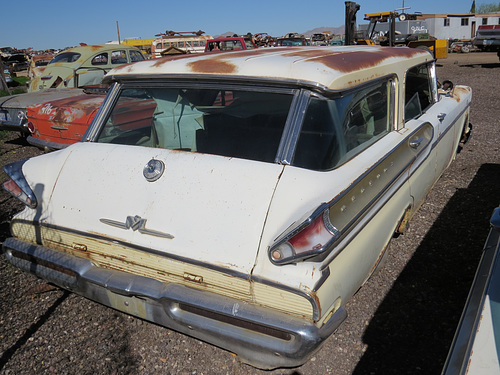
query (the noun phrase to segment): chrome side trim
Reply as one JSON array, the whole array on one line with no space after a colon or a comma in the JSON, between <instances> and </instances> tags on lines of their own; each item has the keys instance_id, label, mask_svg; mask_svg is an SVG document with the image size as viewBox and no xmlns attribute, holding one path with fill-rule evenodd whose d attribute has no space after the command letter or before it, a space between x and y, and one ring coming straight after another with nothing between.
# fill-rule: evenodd
<instances>
[{"instance_id":1,"label":"chrome side trim","mask_svg":"<svg viewBox=\"0 0 500 375\"><path fill-rule=\"evenodd\" d=\"M30 145L46 150L57 150L65 148L69 146L70 146L70 144L66 144L49 141L44 140L37 138L33 137L31 135L27 137L27 141Z\"/></svg>"},{"instance_id":2,"label":"chrome side trim","mask_svg":"<svg viewBox=\"0 0 500 375\"><path fill-rule=\"evenodd\" d=\"M118 83L114 83L109 89L104 100L82 138L82 141L95 141L102 127L101 125L110 108L116 101L120 90L120 86Z\"/></svg>"},{"instance_id":3,"label":"chrome side trim","mask_svg":"<svg viewBox=\"0 0 500 375\"><path fill-rule=\"evenodd\" d=\"M341 306L321 328L309 321L230 298L172 283L163 283L146 277L138 276L124 272L96 267L88 260L9 237L3 244L3 249L9 262L19 268L76 293L105 305L167 327L223 348L237 354L242 361L263 369L298 366L304 363L338 327L348 315Z\"/></svg>"},{"instance_id":4,"label":"chrome side trim","mask_svg":"<svg viewBox=\"0 0 500 375\"><path fill-rule=\"evenodd\" d=\"M337 236L333 237L331 242L327 244L317 254L313 254L308 258L313 261L325 261L320 270L324 270L347 245L351 240L362 228L357 228L357 224L363 220L371 220L379 210L369 213L383 198L387 193L415 161L424 150L429 147L431 141L434 135L434 129L430 123L426 122L407 136L388 154L351 183L349 187L331 201L323 203L311 214L305 220L298 222L291 226L277 237L274 243L268 250L268 256L271 262L276 265L286 265L294 262L297 258L290 258L286 262L278 263L273 260L270 254L275 247L292 237L305 226L316 219L318 215L340 203L355 190L358 184L367 179L379 168L393 159L396 154L396 150L404 148L411 150L411 154L408 159L403 161L404 164L397 166L398 170L391 175L392 177L367 203L362 210L358 211L356 215L352 217L350 221L340 228ZM416 137L428 128L430 133L422 147L416 150L410 147L410 142ZM409 178L409 175L401 183L402 186ZM387 196L382 202L389 200L390 196ZM388 165L383 171L390 171ZM332 209L329 214L332 215L334 211ZM392 162L389 167L393 167ZM331 218L333 223L335 218ZM422 162L427 158L423 158Z\"/></svg>"},{"instance_id":5,"label":"chrome side trim","mask_svg":"<svg viewBox=\"0 0 500 375\"><path fill-rule=\"evenodd\" d=\"M297 96L295 96L290 108L290 111L285 126L284 130L278 150L275 162L286 165L290 165L295 151L295 147L299 137L301 129L302 119L307 108L310 96L310 91L306 90L301 90Z\"/></svg>"}]
</instances>

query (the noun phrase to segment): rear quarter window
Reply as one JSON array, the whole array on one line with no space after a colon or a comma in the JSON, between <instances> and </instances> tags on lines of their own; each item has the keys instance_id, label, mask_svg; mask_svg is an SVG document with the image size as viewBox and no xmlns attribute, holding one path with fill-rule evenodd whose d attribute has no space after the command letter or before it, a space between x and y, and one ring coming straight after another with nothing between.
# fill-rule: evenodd
<instances>
[{"instance_id":1,"label":"rear quarter window","mask_svg":"<svg viewBox=\"0 0 500 375\"><path fill-rule=\"evenodd\" d=\"M330 170L346 162L367 148L388 133L392 128L390 115L392 108L393 85L391 80L387 80L356 91L342 97L333 99L318 97L311 97L304 119L293 160L292 165L309 169L323 171Z\"/></svg>"}]
</instances>

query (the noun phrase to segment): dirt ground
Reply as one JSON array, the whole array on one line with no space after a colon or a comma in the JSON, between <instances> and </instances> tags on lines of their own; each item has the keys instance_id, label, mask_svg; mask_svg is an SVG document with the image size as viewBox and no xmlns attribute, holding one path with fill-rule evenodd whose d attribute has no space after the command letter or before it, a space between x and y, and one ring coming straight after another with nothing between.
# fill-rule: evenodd
<instances>
[{"instance_id":1,"label":"dirt ground","mask_svg":"<svg viewBox=\"0 0 500 375\"><path fill-rule=\"evenodd\" d=\"M51 286L9 265L0 256L0 374L287 374L291 375L330 374L439 374L443 366L479 260L489 227L489 218L494 208L500 204L500 64L495 53L451 54L447 59L438 61L438 76L441 81L446 79L473 87L471 122L474 126L472 138L441 178L411 222L409 232L391 241L385 266L366 283L347 305L348 319L309 362L298 368L262 371L240 363L231 353L162 327L139 320ZM0 142L0 165L41 153L15 134L11 134ZM9 219L23 207L2 190L0 194L0 243L9 236ZM3 171L0 175L0 184L7 180Z\"/></svg>"}]
</instances>

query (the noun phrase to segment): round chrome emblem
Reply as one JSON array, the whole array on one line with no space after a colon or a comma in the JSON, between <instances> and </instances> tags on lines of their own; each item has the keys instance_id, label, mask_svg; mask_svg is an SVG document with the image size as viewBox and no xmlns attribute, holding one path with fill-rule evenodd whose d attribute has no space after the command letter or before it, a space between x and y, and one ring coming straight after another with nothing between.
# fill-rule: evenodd
<instances>
[{"instance_id":1,"label":"round chrome emblem","mask_svg":"<svg viewBox=\"0 0 500 375\"><path fill-rule=\"evenodd\" d=\"M151 159L146 165L143 170L143 174L147 181L152 182L153 182L157 180L163 175L165 168L165 166L163 162L159 160Z\"/></svg>"}]
</instances>

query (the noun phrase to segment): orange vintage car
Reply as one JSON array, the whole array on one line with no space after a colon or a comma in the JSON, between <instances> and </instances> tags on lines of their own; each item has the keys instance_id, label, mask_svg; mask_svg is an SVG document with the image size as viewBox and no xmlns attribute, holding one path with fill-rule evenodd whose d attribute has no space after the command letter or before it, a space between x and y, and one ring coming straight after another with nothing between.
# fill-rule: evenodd
<instances>
[{"instance_id":1,"label":"orange vintage car","mask_svg":"<svg viewBox=\"0 0 500 375\"><path fill-rule=\"evenodd\" d=\"M104 100L106 91L102 89L85 93L81 95L49 101L32 105L27 107L28 128L31 134L27 137L27 141L32 145L48 151L64 148L81 140L96 114L101 104ZM132 129L150 125L156 107L153 101L145 100L140 101L136 98L131 97L126 101L122 102L120 110L107 121L125 123L128 129ZM126 113L127 120L115 118Z\"/></svg>"}]
</instances>

